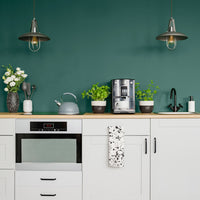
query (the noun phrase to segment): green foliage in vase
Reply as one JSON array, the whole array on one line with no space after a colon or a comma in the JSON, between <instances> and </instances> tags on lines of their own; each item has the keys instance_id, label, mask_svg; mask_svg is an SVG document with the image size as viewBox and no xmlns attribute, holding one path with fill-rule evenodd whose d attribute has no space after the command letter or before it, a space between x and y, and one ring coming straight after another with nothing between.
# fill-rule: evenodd
<instances>
[{"instance_id":1,"label":"green foliage in vase","mask_svg":"<svg viewBox=\"0 0 200 200\"><path fill-rule=\"evenodd\" d=\"M150 84L148 84L146 89L141 89L140 83L136 83L136 97L139 99L137 100L144 101L153 101L154 95L157 94L157 90L159 89L159 86L155 86L153 80L152 81L151 79Z\"/></svg>"},{"instance_id":2,"label":"green foliage in vase","mask_svg":"<svg viewBox=\"0 0 200 200\"><path fill-rule=\"evenodd\" d=\"M18 66L15 71L14 71L13 67L10 64L7 66L2 65L2 67L6 69L6 71L2 77L2 80L3 78L5 85L6 83L6 87L4 89L5 92L17 92L20 88L21 83L25 80L28 75L23 72L25 71L21 70Z\"/></svg>"},{"instance_id":3,"label":"green foliage in vase","mask_svg":"<svg viewBox=\"0 0 200 200\"><path fill-rule=\"evenodd\" d=\"M109 96L110 92L110 87L106 86L107 85L104 85L100 87L98 85L99 83L95 84L93 84L91 89L87 91L84 91L82 94L82 98L83 98L87 97L89 100L90 96L92 100L97 101L103 101Z\"/></svg>"}]
</instances>

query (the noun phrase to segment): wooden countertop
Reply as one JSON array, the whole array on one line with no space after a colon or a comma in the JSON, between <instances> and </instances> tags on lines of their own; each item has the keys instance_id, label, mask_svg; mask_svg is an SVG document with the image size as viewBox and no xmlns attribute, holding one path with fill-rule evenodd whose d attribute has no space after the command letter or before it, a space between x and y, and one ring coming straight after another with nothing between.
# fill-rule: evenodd
<instances>
[{"instance_id":1,"label":"wooden countertop","mask_svg":"<svg viewBox=\"0 0 200 200\"><path fill-rule=\"evenodd\" d=\"M0 113L0 118L18 118L16 119L23 118L42 119L46 118L49 119L173 119L177 118L178 119L185 118L189 119L194 118L200 118L200 113L196 114L175 115L164 115L152 113L148 114L137 113L135 114L115 114L109 113L99 114L87 113L80 115L58 115L55 113L36 113L32 115L25 115L22 113L2 113L4 112Z\"/></svg>"}]
</instances>

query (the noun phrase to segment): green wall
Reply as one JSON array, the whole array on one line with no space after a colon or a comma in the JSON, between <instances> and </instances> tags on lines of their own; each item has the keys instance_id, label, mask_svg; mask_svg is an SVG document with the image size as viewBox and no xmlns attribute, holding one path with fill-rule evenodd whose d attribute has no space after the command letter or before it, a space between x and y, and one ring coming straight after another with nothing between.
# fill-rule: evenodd
<instances>
[{"instance_id":1,"label":"green wall","mask_svg":"<svg viewBox=\"0 0 200 200\"><path fill-rule=\"evenodd\" d=\"M54 99L58 99L63 92L72 92L77 95L79 102L81 112L91 112L90 101L81 99L81 92L85 89L89 89L93 83L99 82L100 84L109 83L111 79L118 78L135 78L137 82L146 84L151 79L155 81L161 88L155 102L155 107L154 111L163 111L168 110L166 106L170 103L169 94L171 87L177 88L178 103L182 103L186 111L186 103L190 95L194 96L196 103L196 110L200 112L200 103L199 99L200 91L199 87L200 83L200 52L199 48L200 42L199 36L200 30L199 22L200 18L200 11L199 13L200 2L193 0L189 2L185 0L174 0L174 15L177 30L184 33L189 36L188 40L178 42L176 51L169 51L162 42L155 40L155 37L166 30L170 16L170 1L162 0L153 0L155 1L143 0L139 1L133 0L62 0L55 1L51 0L36 0L36 17L41 32L48 35L51 39L50 41L42 44L41 50L37 53L32 53L28 50L27 43L17 40L18 36L29 31L30 25L32 18L32 0L0 0L0 14L1 18L0 39L0 63L5 65L10 63L15 66L19 66L25 70L29 75L28 81L37 85L37 90L33 98L34 112L56 112L58 108L54 102ZM4 86L3 81L0 84L0 112L7 111L6 104L6 94L3 90ZM22 110L22 102L24 97L21 90L20 95L21 101L20 110ZM0 69L1 76L4 71Z\"/></svg>"}]
</instances>

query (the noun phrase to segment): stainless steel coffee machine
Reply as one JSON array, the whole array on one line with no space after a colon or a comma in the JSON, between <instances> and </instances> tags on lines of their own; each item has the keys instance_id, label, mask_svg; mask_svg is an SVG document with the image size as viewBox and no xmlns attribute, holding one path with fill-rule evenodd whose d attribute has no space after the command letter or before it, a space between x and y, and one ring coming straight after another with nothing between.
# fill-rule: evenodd
<instances>
[{"instance_id":1,"label":"stainless steel coffee machine","mask_svg":"<svg viewBox=\"0 0 200 200\"><path fill-rule=\"evenodd\" d=\"M113 113L135 113L135 80L133 79L113 79L112 82L112 107Z\"/></svg>"}]
</instances>

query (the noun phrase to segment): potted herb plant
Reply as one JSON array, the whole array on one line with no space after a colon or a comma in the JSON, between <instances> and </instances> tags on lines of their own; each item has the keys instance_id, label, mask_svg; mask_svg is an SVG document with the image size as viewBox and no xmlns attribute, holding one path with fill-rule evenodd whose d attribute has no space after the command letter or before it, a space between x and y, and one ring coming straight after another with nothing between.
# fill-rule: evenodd
<instances>
[{"instance_id":1,"label":"potted herb plant","mask_svg":"<svg viewBox=\"0 0 200 200\"><path fill-rule=\"evenodd\" d=\"M93 84L91 89L82 93L82 98L83 98L87 97L88 99L91 98L92 100L91 102L93 113L105 113L106 103L105 99L109 96L110 92L110 87L104 85L100 87L98 85L99 83L96 84Z\"/></svg>"},{"instance_id":2,"label":"potted herb plant","mask_svg":"<svg viewBox=\"0 0 200 200\"><path fill-rule=\"evenodd\" d=\"M21 83L25 80L28 75L22 70L18 67L17 67L15 72L13 68L10 64L9 66L4 66L3 64L2 68L3 66L6 70L6 71L2 77L3 80L6 85L6 86L4 89L5 92L8 92L7 99L7 107L9 112L17 112L19 107L19 97L18 93L17 93L20 88Z\"/></svg>"},{"instance_id":3,"label":"potted herb plant","mask_svg":"<svg viewBox=\"0 0 200 200\"><path fill-rule=\"evenodd\" d=\"M150 84L148 84L146 89L141 89L140 83L136 83L136 97L138 98L139 102L140 111L143 113L151 113L153 111L154 105L154 95L157 94L157 90L159 89L159 86L155 86L153 80L152 81L151 79Z\"/></svg>"}]
</instances>

